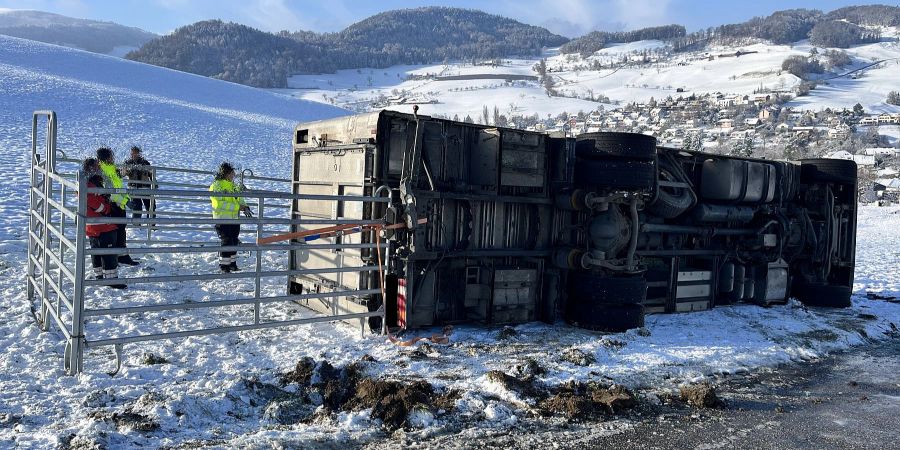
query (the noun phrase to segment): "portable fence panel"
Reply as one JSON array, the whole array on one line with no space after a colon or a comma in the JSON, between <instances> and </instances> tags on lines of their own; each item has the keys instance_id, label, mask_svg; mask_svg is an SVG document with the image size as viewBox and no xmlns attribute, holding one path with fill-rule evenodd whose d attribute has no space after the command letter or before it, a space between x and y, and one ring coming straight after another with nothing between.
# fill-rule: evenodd
<instances>
[{"instance_id":1,"label":"portable fence panel","mask_svg":"<svg viewBox=\"0 0 900 450\"><path fill-rule=\"evenodd\" d=\"M382 294L380 288L337 288L330 292L286 292L290 276L355 277L380 270L372 261L357 260L357 265L288 269L288 254L293 251L368 251L380 247L357 236L313 242L293 241L268 245L256 243L227 246L219 245L213 234L215 224L241 224L243 236L252 236L257 240L291 231L296 226L311 228L345 224L376 225L383 222L358 220L364 204L389 202L389 198L365 195L362 189L325 193L292 193L290 180L255 175L249 170L241 170L239 186L251 181L257 188L239 192L255 212L255 216L235 219L213 219L210 212L210 194L203 182L214 179L210 171L164 166L141 166L152 173L150 188L88 188L80 172L80 161L66 156L56 148L57 115L50 111L35 111L32 122L31 177L26 284L27 301L40 304L40 313L34 314L44 332L54 325L67 340L63 366L70 376L84 371L84 349L115 345L118 358L123 344L334 321L359 321L361 328L367 319L377 317L384 323L384 306L372 311L325 314L308 313L310 317L289 317L283 308L264 317L262 307L317 302L334 305L338 298L366 298ZM159 261L202 261L203 255L226 251L249 252L249 270L229 273L214 272L217 266L168 267L172 273L152 274L141 272L115 279L89 279L91 256L121 253L119 249L90 249L85 227L98 223L125 223L130 229L127 253L147 256ZM250 282L251 289L235 293L226 289L203 300L187 299L177 302L140 296L138 300L98 295L107 286L120 283L140 291L165 283L224 283ZM151 200L154 209L123 218L87 217L87 195L115 193ZM215 311L219 326L209 326L197 320L177 329L154 329L135 332L123 320L143 321L142 315L196 314L201 311ZM340 202L349 211L340 218L291 218L290 202L301 200ZM46 130L39 128L46 120Z\"/></svg>"}]
</instances>

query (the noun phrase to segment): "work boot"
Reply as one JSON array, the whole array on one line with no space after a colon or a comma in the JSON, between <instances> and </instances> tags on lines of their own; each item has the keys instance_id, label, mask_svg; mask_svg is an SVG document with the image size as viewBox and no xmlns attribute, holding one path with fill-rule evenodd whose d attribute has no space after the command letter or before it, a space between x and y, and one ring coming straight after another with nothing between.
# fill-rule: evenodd
<instances>
[{"instance_id":1,"label":"work boot","mask_svg":"<svg viewBox=\"0 0 900 450\"><path fill-rule=\"evenodd\" d=\"M224 273L230 273L232 270L231 266L229 265L220 265L220 270Z\"/></svg>"},{"instance_id":2,"label":"work boot","mask_svg":"<svg viewBox=\"0 0 900 450\"><path fill-rule=\"evenodd\" d=\"M235 272L240 270L237 265L236 262L232 261L228 266L231 272Z\"/></svg>"},{"instance_id":3,"label":"work boot","mask_svg":"<svg viewBox=\"0 0 900 450\"><path fill-rule=\"evenodd\" d=\"M117 270L113 269L114 270L104 270L101 279L118 279L117 274ZM107 285L109 287L115 289L126 289L128 285L118 283L117 284Z\"/></svg>"},{"instance_id":4,"label":"work boot","mask_svg":"<svg viewBox=\"0 0 900 450\"><path fill-rule=\"evenodd\" d=\"M140 264L140 262L131 258L130 255L122 255L117 258L118 263L130 266L135 266Z\"/></svg>"}]
</instances>

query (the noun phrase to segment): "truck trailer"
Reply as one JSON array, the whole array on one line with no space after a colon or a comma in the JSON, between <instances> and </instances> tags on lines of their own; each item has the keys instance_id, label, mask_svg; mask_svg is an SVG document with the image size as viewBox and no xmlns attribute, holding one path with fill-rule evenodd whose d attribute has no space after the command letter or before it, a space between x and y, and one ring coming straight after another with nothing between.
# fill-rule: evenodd
<instances>
[{"instance_id":1,"label":"truck trailer","mask_svg":"<svg viewBox=\"0 0 900 450\"><path fill-rule=\"evenodd\" d=\"M787 302L791 296L810 306L849 307L854 274L857 174L854 161L815 159L792 162L735 157L659 146L651 135L609 132L582 134L573 138L387 111L298 124L293 135L293 193L312 194L385 196L390 203L366 203L325 200L294 200L291 211L293 218L334 219L394 225L390 228L329 236L330 242L380 244L381 248L293 250L289 268L346 267L381 264L382 271L293 276L288 283L291 294L383 288L383 295L305 301L304 305L322 312L354 313L386 308L386 324L371 322L373 329L388 327L413 328L456 323L514 324L538 320L552 322L562 319L581 328L615 332L643 326L645 314L696 311L741 302L769 305ZM312 226L294 225L292 233Z\"/></svg>"}]
</instances>

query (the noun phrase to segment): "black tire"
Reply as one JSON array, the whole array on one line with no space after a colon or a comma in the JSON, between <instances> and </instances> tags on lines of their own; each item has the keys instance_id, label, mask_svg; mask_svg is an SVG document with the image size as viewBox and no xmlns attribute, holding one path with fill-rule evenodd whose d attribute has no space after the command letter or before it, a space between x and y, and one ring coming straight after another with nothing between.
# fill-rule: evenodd
<instances>
[{"instance_id":1,"label":"black tire","mask_svg":"<svg viewBox=\"0 0 900 450\"><path fill-rule=\"evenodd\" d=\"M789 202L795 200L799 192L800 185L801 171L800 166L786 162L775 162L776 174L776 198L780 199L784 202Z\"/></svg>"},{"instance_id":2,"label":"black tire","mask_svg":"<svg viewBox=\"0 0 900 450\"><path fill-rule=\"evenodd\" d=\"M586 159L626 158L648 161L652 161L656 155L656 140L653 136L635 133L605 132L582 134L576 137L576 157Z\"/></svg>"},{"instance_id":3,"label":"black tire","mask_svg":"<svg viewBox=\"0 0 900 450\"><path fill-rule=\"evenodd\" d=\"M796 286L795 295L799 301L808 306L839 308L851 307L851 288L847 286L832 285L821 283L813 283L809 284L801 284Z\"/></svg>"},{"instance_id":4,"label":"black tire","mask_svg":"<svg viewBox=\"0 0 900 450\"><path fill-rule=\"evenodd\" d=\"M640 190L647 189L652 189L656 181L656 168L653 161L644 161L617 159L599 160L579 159L575 162L574 181L575 186L593 186Z\"/></svg>"},{"instance_id":5,"label":"black tire","mask_svg":"<svg viewBox=\"0 0 900 450\"><path fill-rule=\"evenodd\" d=\"M590 272L576 271L570 271L568 277L567 284L569 299L581 302L604 304L633 304L640 303L646 299L647 283L643 277L615 277L601 276Z\"/></svg>"},{"instance_id":6,"label":"black tire","mask_svg":"<svg viewBox=\"0 0 900 450\"><path fill-rule=\"evenodd\" d=\"M659 217L666 219L672 219L682 214L694 205L696 198L689 187L679 188L675 188L660 186L657 191L657 198L648 207L648 211ZM676 181L673 170L669 168L668 164L661 160L660 163L660 173L659 178L671 181Z\"/></svg>"},{"instance_id":7,"label":"black tire","mask_svg":"<svg viewBox=\"0 0 900 450\"><path fill-rule=\"evenodd\" d=\"M591 305L577 304L568 311L567 320L570 324L577 327L595 331L612 332L621 332L644 326L644 307L640 304L603 304L597 303Z\"/></svg>"},{"instance_id":8,"label":"black tire","mask_svg":"<svg viewBox=\"0 0 900 450\"><path fill-rule=\"evenodd\" d=\"M855 183L857 179L857 166L854 161L837 159L809 159L801 161L801 180L805 182L820 182Z\"/></svg>"},{"instance_id":9,"label":"black tire","mask_svg":"<svg viewBox=\"0 0 900 450\"><path fill-rule=\"evenodd\" d=\"M672 193L666 190L660 189L656 201L648 207L648 211L659 217L667 219L675 218L683 213L693 205L693 198L687 189L680 190L679 193Z\"/></svg>"}]
</instances>

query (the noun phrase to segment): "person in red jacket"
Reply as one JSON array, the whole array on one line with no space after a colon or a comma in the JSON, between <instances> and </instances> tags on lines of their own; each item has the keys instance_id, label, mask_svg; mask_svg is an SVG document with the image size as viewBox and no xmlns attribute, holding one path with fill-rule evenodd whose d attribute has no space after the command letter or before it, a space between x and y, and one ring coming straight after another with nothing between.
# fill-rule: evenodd
<instances>
[{"instance_id":1,"label":"person in red jacket","mask_svg":"<svg viewBox=\"0 0 900 450\"><path fill-rule=\"evenodd\" d=\"M92 223L86 225L86 234L93 249L116 247L116 242L119 228L117 224L106 224ZM117 274L118 264L118 255L113 254L109 255L91 255L94 274L97 279L113 279L118 278ZM108 195L93 193L89 192L87 196L87 217L108 217L112 209ZM87 179L87 188L103 188L103 179L97 159L87 158L84 162L82 167L84 175ZM113 284L108 287L119 289L126 289L126 284Z\"/></svg>"}]
</instances>

